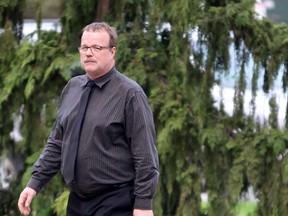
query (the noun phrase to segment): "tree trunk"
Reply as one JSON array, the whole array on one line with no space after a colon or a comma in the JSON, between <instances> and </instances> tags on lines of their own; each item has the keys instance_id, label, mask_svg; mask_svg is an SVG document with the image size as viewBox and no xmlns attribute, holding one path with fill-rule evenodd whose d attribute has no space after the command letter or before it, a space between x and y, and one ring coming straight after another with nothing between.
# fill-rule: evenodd
<instances>
[{"instance_id":1,"label":"tree trunk","mask_svg":"<svg viewBox=\"0 0 288 216\"><path fill-rule=\"evenodd\" d=\"M98 21L103 21L104 19L104 17L107 13L109 9L109 6L110 0L99 0L98 3L97 9L97 13L95 19L95 21L100 22Z\"/></svg>"}]
</instances>

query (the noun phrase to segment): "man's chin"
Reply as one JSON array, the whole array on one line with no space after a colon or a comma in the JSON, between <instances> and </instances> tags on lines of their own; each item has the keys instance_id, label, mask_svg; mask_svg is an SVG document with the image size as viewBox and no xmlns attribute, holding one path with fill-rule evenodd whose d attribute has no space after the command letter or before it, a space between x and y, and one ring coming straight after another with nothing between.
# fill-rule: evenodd
<instances>
[{"instance_id":1,"label":"man's chin","mask_svg":"<svg viewBox=\"0 0 288 216\"><path fill-rule=\"evenodd\" d=\"M89 69L85 69L86 74L89 78L93 80L103 75L98 69L97 71L94 67L94 70L90 69L89 71Z\"/></svg>"},{"instance_id":2,"label":"man's chin","mask_svg":"<svg viewBox=\"0 0 288 216\"><path fill-rule=\"evenodd\" d=\"M84 65L85 68L90 68L91 67L95 68L97 64L96 62L85 62Z\"/></svg>"},{"instance_id":3,"label":"man's chin","mask_svg":"<svg viewBox=\"0 0 288 216\"><path fill-rule=\"evenodd\" d=\"M88 73L97 73L98 69L94 66L96 65L85 65L84 70Z\"/></svg>"}]
</instances>

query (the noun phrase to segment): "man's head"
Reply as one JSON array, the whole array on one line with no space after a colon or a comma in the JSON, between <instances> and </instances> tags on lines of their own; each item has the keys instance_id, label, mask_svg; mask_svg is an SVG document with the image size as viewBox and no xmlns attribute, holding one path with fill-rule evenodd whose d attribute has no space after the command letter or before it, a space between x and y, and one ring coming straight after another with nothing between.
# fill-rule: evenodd
<instances>
[{"instance_id":1,"label":"man's head","mask_svg":"<svg viewBox=\"0 0 288 216\"><path fill-rule=\"evenodd\" d=\"M116 48L117 40L117 33L114 27L112 27L107 24L103 22L95 22L90 24L83 28L83 31L81 39L81 44L79 48L81 64L86 73L90 79L95 79L109 72L111 68L115 65Z\"/></svg>"}]
</instances>

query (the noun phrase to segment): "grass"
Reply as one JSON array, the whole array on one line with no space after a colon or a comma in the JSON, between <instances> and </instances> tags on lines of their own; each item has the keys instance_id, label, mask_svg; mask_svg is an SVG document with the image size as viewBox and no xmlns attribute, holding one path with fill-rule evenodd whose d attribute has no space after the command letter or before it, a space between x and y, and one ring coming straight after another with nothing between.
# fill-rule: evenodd
<instances>
[{"instance_id":1,"label":"grass","mask_svg":"<svg viewBox=\"0 0 288 216\"><path fill-rule=\"evenodd\" d=\"M238 203L235 209L236 215L237 216L253 216L256 214L253 214L255 211L257 207L257 203L256 202L248 201L242 201ZM206 202L207 203L202 203L202 207L204 213L206 208L207 209L209 204Z\"/></svg>"},{"instance_id":2,"label":"grass","mask_svg":"<svg viewBox=\"0 0 288 216\"><path fill-rule=\"evenodd\" d=\"M244 202L239 202L237 206L236 205L236 210L237 216L248 216L250 214L251 216L253 215L252 213L256 210L257 206L257 203L256 202L246 201Z\"/></svg>"}]
</instances>

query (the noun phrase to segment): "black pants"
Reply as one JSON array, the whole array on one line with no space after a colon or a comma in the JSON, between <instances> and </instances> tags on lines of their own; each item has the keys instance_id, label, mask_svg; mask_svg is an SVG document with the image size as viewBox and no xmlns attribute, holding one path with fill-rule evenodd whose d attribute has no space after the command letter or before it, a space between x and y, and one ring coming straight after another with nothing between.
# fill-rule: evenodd
<instances>
[{"instance_id":1,"label":"black pants","mask_svg":"<svg viewBox=\"0 0 288 216\"><path fill-rule=\"evenodd\" d=\"M79 197L76 193L72 192L70 193L67 208L67 216L133 216L134 194L134 190L133 185L126 185L124 186L111 188L92 197L87 198Z\"/></svg>"}]
</instances>

